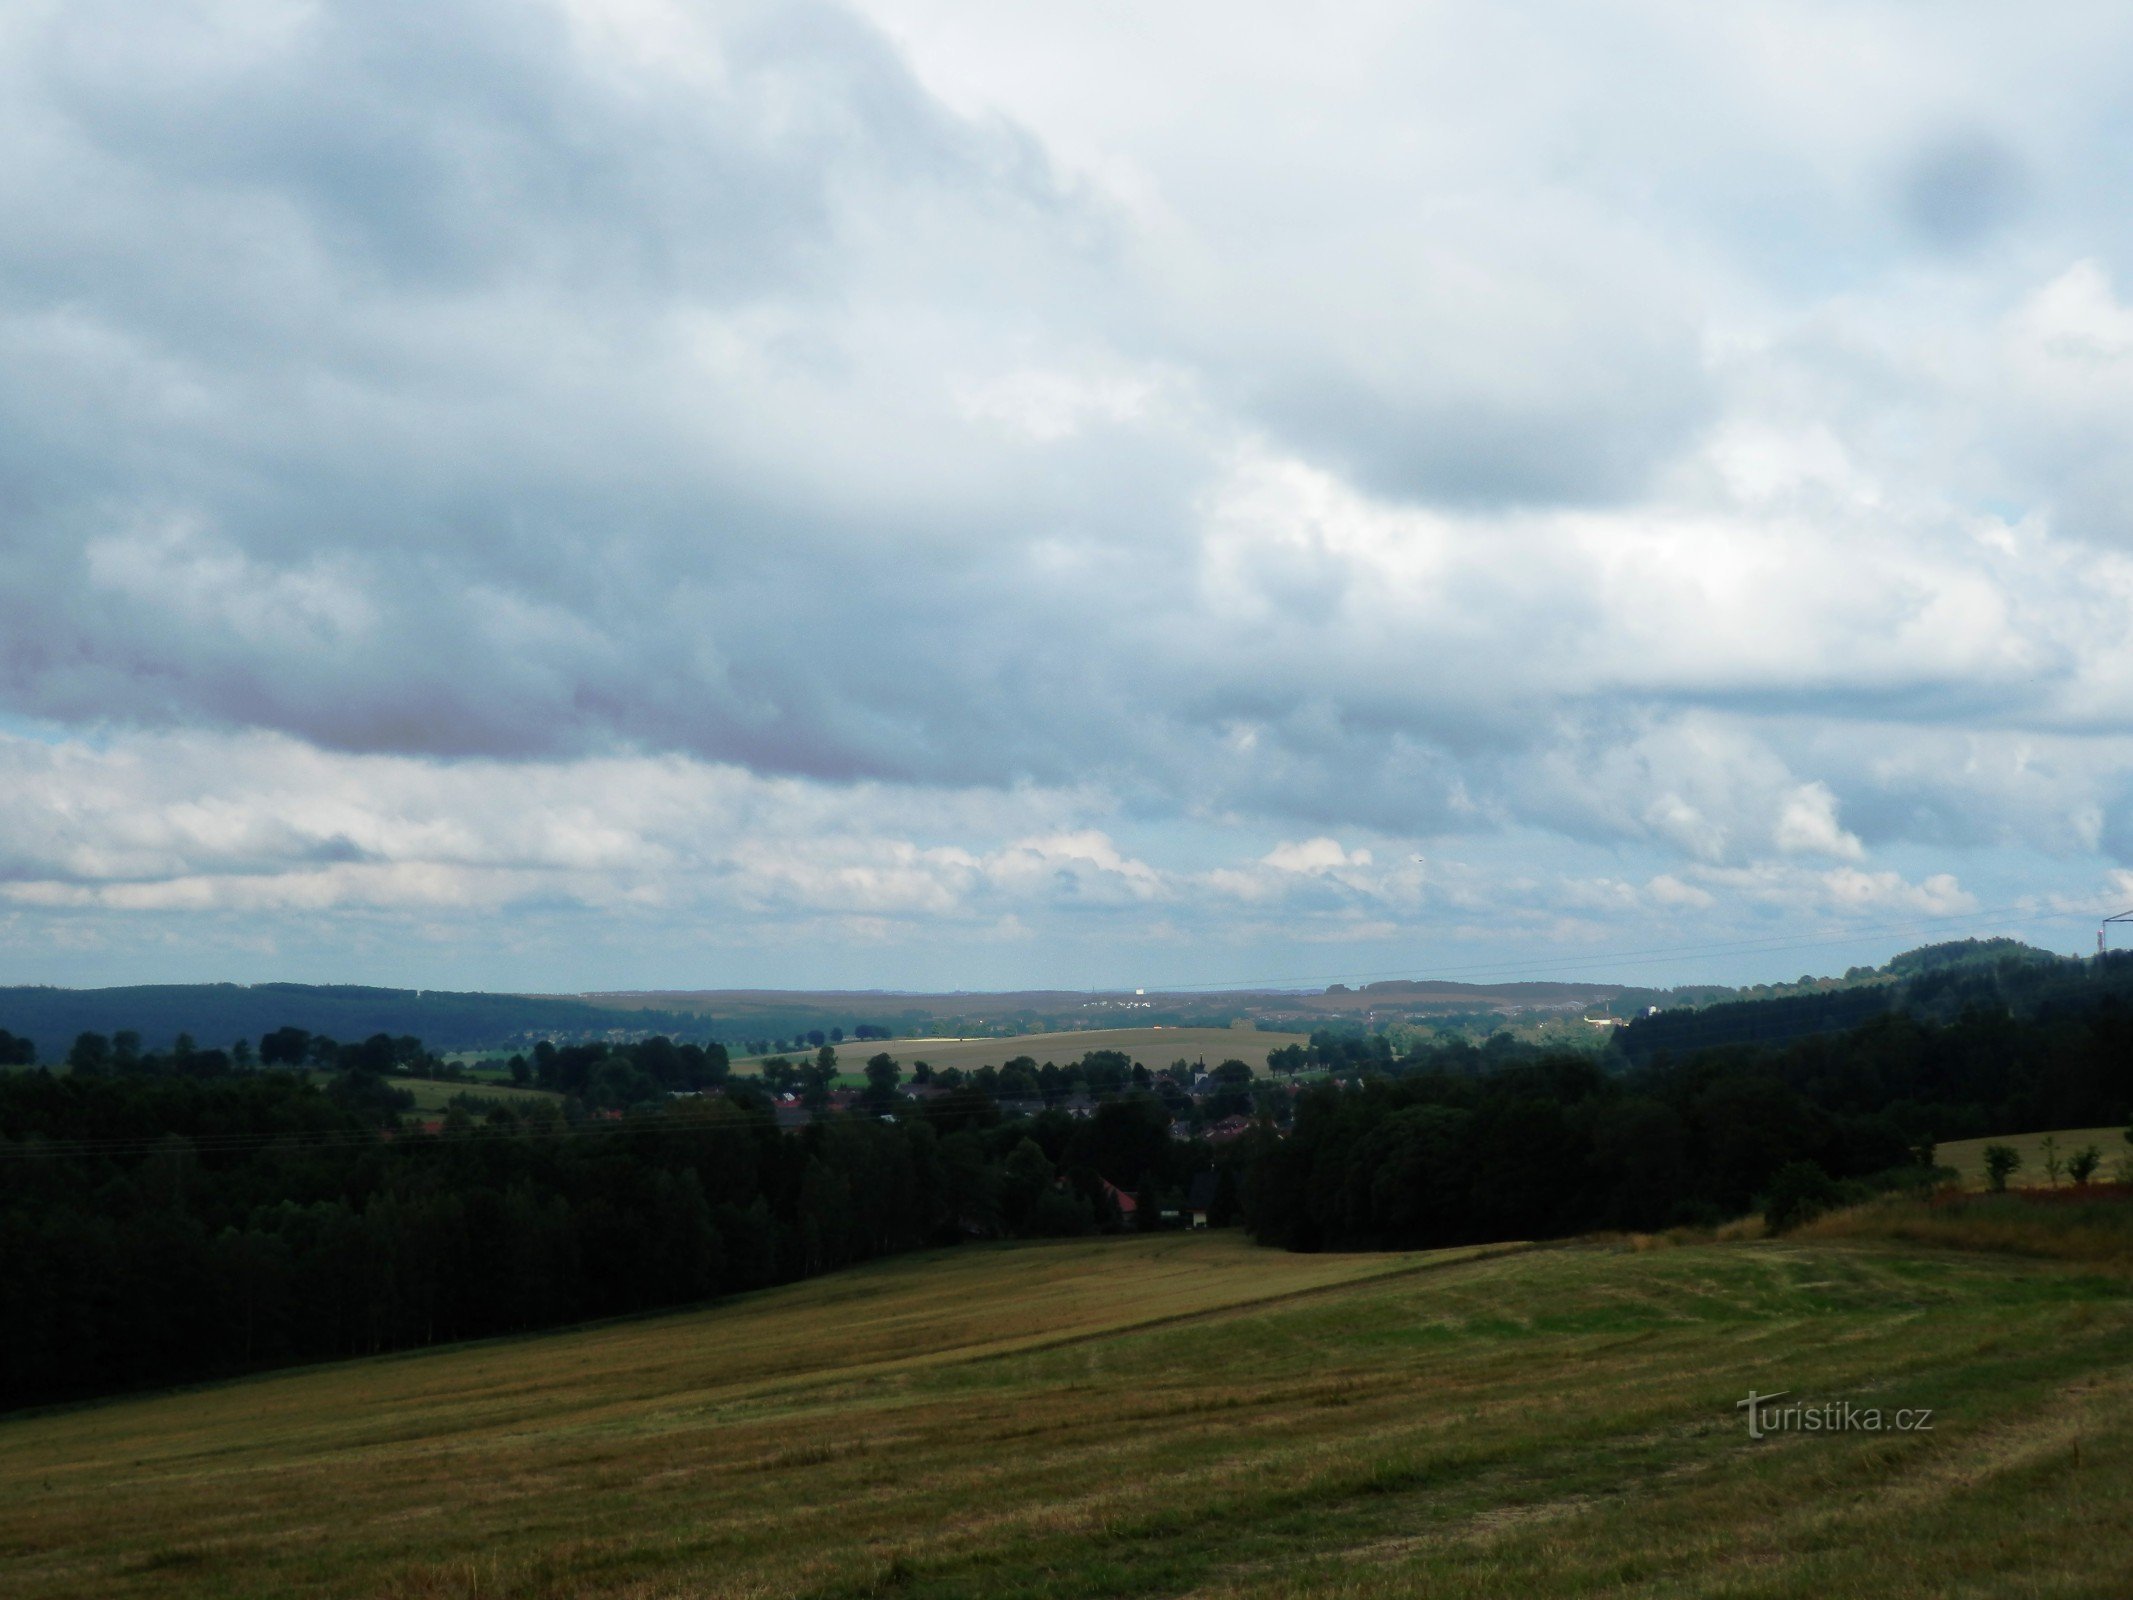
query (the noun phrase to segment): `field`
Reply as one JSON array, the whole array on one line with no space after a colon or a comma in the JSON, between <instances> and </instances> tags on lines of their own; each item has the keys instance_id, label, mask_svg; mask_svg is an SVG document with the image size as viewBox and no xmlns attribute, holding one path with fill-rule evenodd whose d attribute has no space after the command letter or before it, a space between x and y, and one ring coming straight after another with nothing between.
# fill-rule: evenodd
<instances>
[{"instance_id":1,"label":"field","mask_svg":"<svg viewBox=\"0 0 2133 1600\"><path fill-rule=\"evenodd\" d=\"M1632 1249L1599 1243L1509 1252L1293 1257L1205 1234L969 1249L879 1265L687 1314L322 1369L0 1423L0 1561L10 1596L934 1596L2078 1596L2133 1591L2133 1280L2105 1270L1851 1238ZM1752 1389L1863 1407L1932 1409L1931 1431L1747 1436L1738 1402Z\"/></svg>"},{"instance_id":2,"label":"field","mask_svg":"<svg viewBox=\"0 0 2133 1600\"><path fill-rule=\"evenodd\" d=\"M414 1108L418 1113L443 1112L454 1097L463 1093L476 1098L523 1102L537 1100L559 1101L561 1097L550 1091L516 1086L508 1081L489 1081L451 1082L433 1079L395 1077L389 1080L393 1087L408 1090L414 1097ZM311 1074L314 1081L324 1086L334 1075L330 1072L321 1070Z\"/></svg>"},{"instance_id":3,"label":"field","mask_svg":"<svg viewBox=\"0 0 2133 1600\"><path fill-rule=\"evenodd\" d=\"M1935 1162L1956 1169L1965 1188L1984 1189L1987 1185L1983 1153L1987 1145L2003 1144L2018 1150L2023 1164L2009 1179L2010 1187L2044 1186L2048 1180L2043 1168L2042 1141L2048 1134L2037 1133L1947 1142L1936 1148ZM2123 1159L2133 1155L2133 1146L2127 1142L2124 1127L2111 1127L2059 1130L2055 1135L2061 1160L2091 1143L2102 1153L2102 1164L2096 1175L2098 1180L2116 1179ZM2070 1184L2062 1173L2061 1186Z\"/></svg>"},{"instance_id":4,"label":"field","mask_svg":"<svg viewBox=\"0 0 2133 1600\"><path fill-rule=\"evenodd\" d=\"M1269 1052L1283 1046L1308 1043L1308 1035L1262 1032L1255 1029L1162 1027L1041 1033L1004 1038L937 1038L842 1042L836 1046L840 1067L856 1070L868 1059L886 1050L905 1068L920 1059L937 1069L956 1068L966 1071L1024 1056L1065 1065L1093 1050L1118 1050L1156 1070L1181 1059L1213 1066L1226 1059L1240 1059L1264 1076ZM746 1073L760 1057L737 1060L737 1069Z\"/></svg>"},{"instance_id":5,"label":"field","mask_svg":"<svg viewBox=\"0 0 2133 1600\"><path fill-rule=\"evenodd\" d=\"M393 1085L413 1092L417 1111L443 1111L453 1098L463 1093L477 1098L496 1099L517 1103L539 1100L559 1101L561 1097L550 1091L516 1086L507 1081L455 1083L435 1079L392 1079Z\"/></svg>"}]
</instances>

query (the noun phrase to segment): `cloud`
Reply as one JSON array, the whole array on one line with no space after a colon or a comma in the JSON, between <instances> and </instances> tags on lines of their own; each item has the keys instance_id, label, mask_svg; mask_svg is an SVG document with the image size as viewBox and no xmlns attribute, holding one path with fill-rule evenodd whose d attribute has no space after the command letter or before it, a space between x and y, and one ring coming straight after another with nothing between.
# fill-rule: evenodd
<instances>
[{"instance_id":1,"label":"cloud","mask_svg":"<svg viewBox=\"0 0 2133 1600\"><path fill-rule=\"evenodd\" d=\"M1373 859L1368 849L1344 850L1337 840L1321 837L1298 843L1282 843L1262 858L1265 864L1279 871L1298 874L1320 875L1351 867L1368 867Z\"/></svg>"},{"instance_id":2,"label":"cloud","mask_svg":"<svg viewBox=\"0 0 2133 1600\"><path fill-rule=\"evenodd\" d=\"M2030 181L2025 162L2002 142L1974 129L1936 140L1919 152L1902 176L1901 203L1907 221L1931 244L1958 250L1979 243L2017 220L2026 203Z\"/></svg>"},{"instance_id":3,"label":"cloud","mask_svg":"<svg viewBox=\"0 0 2133 1600\"><path fill-rule=\"evenodd\" d=\"M1818 782L1799 786L1785 800L1774 831L1774 842L1781 851L1792 854L1818 855L1857 861L1866 854L1858 838L1839 825L1835 798L1826 785Z\"/></svg>"},{"instance_id":4,"label":"cloud","mask_svg":"<svg viewBox=\"0 0 2133 1600\"><path fill-rule=\"evenodd\" d=\"M1362 6L1304 25L1277 11L1183 5L1140 19L1131 52L1100 13L946 15L922 3L302 7L264 0L35 2L0 20L0 204L0 714L55 756L9 745L28 799L0 830L0 870L24 915L415 914L538 905L643 950L688 917L827 944L1014 925L1024 956L1130 938L1221 951L1293 938L1413 950L1416 929L1600 940L1664 914L1812 918L1983 904L1950 885L2044 876L2070 896L2121 849L2129 747L2133 342L2113 68L2130 25L2102 8L2024 19L1781 6L1756 18L1630 4L1468 13Z\"/></svg>"}]
</instances>

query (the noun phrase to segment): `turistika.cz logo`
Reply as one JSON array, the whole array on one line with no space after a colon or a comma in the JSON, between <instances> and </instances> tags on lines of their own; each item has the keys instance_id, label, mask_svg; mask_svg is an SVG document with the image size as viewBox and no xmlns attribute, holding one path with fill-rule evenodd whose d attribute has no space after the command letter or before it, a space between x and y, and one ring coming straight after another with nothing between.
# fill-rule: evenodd
<instances>
[{"instance_id":1,"label":"turistika.cz logo","mask_svg":"<svg viewBox=\"0 0 2133 1600\"><path fill-rule=\"evenodd\" d=\"M1759 1440L1773 1433L1915 1432L1933 1430L1932 1408L1887 1409L1856 1406L1848 1401L1779 1405L1792 1392L1783 1390L1768 1395L1751 1390L1746 1399L1736 1403L1736 1409L1744 1411L1749 1437Z\"/></svg>"}]
</instances>

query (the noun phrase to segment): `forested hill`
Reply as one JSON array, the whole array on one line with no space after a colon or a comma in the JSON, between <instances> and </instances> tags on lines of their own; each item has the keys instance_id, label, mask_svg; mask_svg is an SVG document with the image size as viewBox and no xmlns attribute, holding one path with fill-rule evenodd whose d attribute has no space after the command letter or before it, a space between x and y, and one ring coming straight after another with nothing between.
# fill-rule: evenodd
<instances>
[{"instance_id":1,"label":"forested hill","mask_svg":"<svg viewBox=\"0 0 2133 1600\"><path fill-rule=\"evenodd\" d=\"M615 1029L691 1036L703 1032L702 1020L650 1011L623 1013L571 998L264 982L260 984L151 985L97 989L0 987L0 1028L35 1042L39 1060L60 1061L78 1034L126 1029L139 1033L144 1049L167 1049L182 1032L208 1047L290 1026L337 1038L415 1035L437 1051L495 1047L547 1037L601 1037Z\"/></svg>"},{"instance_id":2,"label":"forested hill","mask_svg":"<svg viewBox=\"0 0 2133 1600\"><path fill-rule=\"evenodd\" d=\"M1614 1046L1633 1063L1642 1064L1663 1053L1680 1059L1701 1051L1734 1047L1772 1047L1815 1035L1844 1032L1891 1013L1935 1023L1950 1023L1968 1011L2033 1019L2060 1010L2082 1011L2108 998L2133 1004L2133 953L2117 952L2092 960L2068 957L2008 939L1950 941L1903 953L1878 970L1855 973L1822 991L1661 1010L1615 1032Z\"/></svg>"}]
</instances>

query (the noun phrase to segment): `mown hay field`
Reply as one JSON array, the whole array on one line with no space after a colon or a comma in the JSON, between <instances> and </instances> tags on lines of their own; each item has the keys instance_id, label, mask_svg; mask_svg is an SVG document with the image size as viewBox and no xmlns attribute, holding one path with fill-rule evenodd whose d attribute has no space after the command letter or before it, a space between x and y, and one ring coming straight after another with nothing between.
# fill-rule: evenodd
<instances>
[{"instance_id":1,"label":"mown hay field","mask_svg":"<svg viewBox=\"0 0 2133 1600\"><path fill-rule=\"evenodd\" d=\"M2097 1596L2133 1593L2133 1278L2096 1269L1855 1239L1300 1258L1208 1234L975 1248L886 1263L688 1314L307 1371L0 1423L0 1568L8 1595L661 1596L1572 1596ZM1931 1431L1748 1436L1736 1404L1752 1389L1867 1407L1932 1408Z\"/></svg>"},{"instance_id":2,"label":"mown hay field","mask_svg":"<svg viewBox=\"0 0 2133 1600\"><path fill-rule=\"evenodd\" d=\"M836 1045L839 1067L855 1071L868 1059L885 1051L906 1068L919 1059L937 1069L950 1067L968 1071L1026 1056L1041 1064L1048 1061L1064 1066L1095 1050L1116 1050L1158 1071L1180 1059L1212 1067L1229 1058L1245 1061L1257 1074L1266 1074L1269 1051L1292 1044L1308 1044L1308 1035L1264 1032L1255 1029L1151 1027L1042 1033L1002 1038L937 1038L878 1041L847 1040ZM758 1057L736 1061L737 1070L749 1073Z\"/></svg>"}]
</instances>

